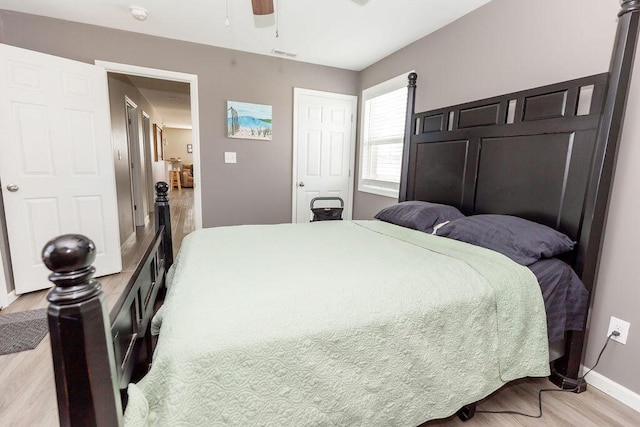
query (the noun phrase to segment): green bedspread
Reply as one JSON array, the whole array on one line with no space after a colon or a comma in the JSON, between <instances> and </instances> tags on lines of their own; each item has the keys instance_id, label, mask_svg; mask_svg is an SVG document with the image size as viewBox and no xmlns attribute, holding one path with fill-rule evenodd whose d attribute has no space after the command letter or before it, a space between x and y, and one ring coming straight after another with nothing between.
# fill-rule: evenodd
<instances>
[{"instance_id":1,"label":"green bedspread","mask_svg":"<svg viewBox=\"0 0 640 427\"><path fill-rule=\"evenodd\" d=\"M547 376L549 372L545 317L541 291L532 272L496 252L376 221L334 221L305 224L223 227L196 231L185 238L171 275L167 300L154 321L162 326L151 370L141 382L129 387L129 403L124 417L127 425L393 426L410 426L452 414L463 405L482 399L508 381L525 376Z\"/></svg>"}]
</instances>

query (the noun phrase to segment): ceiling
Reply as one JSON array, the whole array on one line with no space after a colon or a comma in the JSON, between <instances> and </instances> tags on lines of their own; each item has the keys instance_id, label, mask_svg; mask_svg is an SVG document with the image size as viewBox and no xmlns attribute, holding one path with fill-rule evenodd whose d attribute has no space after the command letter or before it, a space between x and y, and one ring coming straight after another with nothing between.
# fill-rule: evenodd
<instances>
[{"instance_id":1,"label":"ceiling","mask_svg":"<svg viewBox=\"0 0 640 427\"><path fill-rule=\"evenodd\" d=\"M191 124L190 85L186 83L135 76L127 76L131 81L140 91L143 95L153 106L162 118L162 124L166 127L191 129Z\"/></svg>"},{"instance_id":2,"label":"ceiling","mask_svg":"<svg viewBox=\"0 0 640 427\"><path fill-rule=\"evenodd\" d=\"M407 45L442 27L490 1L486 0L274 0L275 14L265 16L253 16L250 0L89 0L0 0L0 9L4 9L204 44L260 54L282 57L293 60L359 71ZM191 128L189 86L185 84L130 76L132 81L160 114L166 127ZM133 5L148 10L148 17L144 22L134 19L130 10ZM295 56L273 54L274 50L295 54ZM227 5L230 26L226 27Z\"/></svg>"},{"instance_id":3,"label":"ceiling","mask_svg":"<svg viewBox=\"0 0 640 427\"><path fill-rule=\"evenodd\" d=\"M273 56L272 50L277 50L297 54L295 60L359 71L392 53L485 4L491 0L274 0L276 14L259 17L252 15L251 0L84 0L0 0L0 9L10 10L187 41ZM139 6L149 11L146 21L135 20L129 10L131 6ZM229 27L225 26L227 3L229 10ZM277 20L279 37L275 37Z\"/></svg>"}]
</instances>

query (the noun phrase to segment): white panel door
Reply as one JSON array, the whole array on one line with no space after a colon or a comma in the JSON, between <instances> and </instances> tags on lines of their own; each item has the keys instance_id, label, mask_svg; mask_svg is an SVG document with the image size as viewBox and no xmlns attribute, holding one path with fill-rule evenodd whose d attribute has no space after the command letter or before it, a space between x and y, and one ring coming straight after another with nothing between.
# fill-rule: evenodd
<instances>
[{"instance_id":1,"label":"white panel door","mask_svg":"<svg viewBox=\"0 0 640 427\"><path fill-rule=\"evenodd\" d=\"M41 261L41 250L48 240L60 234L79 233L87 236L95 242L97 250L95 265L98 276L121 272L121 257L118 226L113 158L110 139L111 135L106 71L99 67L0 44L0 176L16 292L19 294L49 287L48 271Z\"/></svg>"},{"instance_id":2,"label":"white panel door","mask_svg":"<svg viewBox=\"0 0 640 427\"><path fill-rule=\"evenodd\" d=\"M294 94L296 109L294 145L295 157L294 161L293 222L309 222L311 218L310 203L314 197L336 196L343 198L345 205L343 219L351 219L351 212L353 185L352 172L355 147L355 128L354 119L357 97L353 96L300 89L296 88ZM317 201L314 207L339 206L339 203L331 201Z\"/></svg>"}]
</instances>

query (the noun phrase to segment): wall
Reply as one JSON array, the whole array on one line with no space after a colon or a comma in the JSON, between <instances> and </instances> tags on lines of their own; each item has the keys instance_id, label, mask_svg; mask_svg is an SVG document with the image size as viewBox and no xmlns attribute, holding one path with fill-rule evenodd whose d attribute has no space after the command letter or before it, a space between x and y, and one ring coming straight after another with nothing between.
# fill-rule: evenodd
<instances>
[{"instance_id":1,"label":"wall","mask_svg":"<svg viewBox=\"0 0 640 427\"><path fill-rule=\"evenodd\" d=\"M422 111L608 71L617 22L616 17L620 5L617 0L495 0L442 29L398 51L361 72L361 90L412 69L418 73L417 110ZM640 192L636 190L640 177L640 143L640 122L628 119L640 116L640 65L636 64L636 75L632 87L614 182L600 265L594 306L592 310L585 362L588 367L593 365L605 340L610 315L632 322L627 346L611 342L596 371L636 393L640 393L640 370L635 369L640 358L640 288L634 267L640 250L640 229L635 218L640 207ZM356 192L354 204L354 218L371 218L382 206L394 204L393 199Z\"/></svg>"},{"instance_id":2,"label":"wall","mask_svg":"<svg viewBox=\"0 0 640 427\"><path fill-rule=\"evenodd\" d=\"M198 75L200 118L200 135L203 227L234 224L291 222L291 206L293 89L297 87L356 95L358 87L358 73L350 71L162 38L7 11L0 11L4 43L91 63L96 59L194 74ZM225 131L226 103L227 99L273 105L273 140L269 142L227 139ZM224 151L237 151L238 164L224 164Z\"/></svg>"},{"instance_id":3,"label":"wall","mask_svg":"<svg viewBox=\"0 0 640 427\"><path fill-rule=\"evenodd\" d=\"M191 129L182 129L165 127L163 130L163 138L165 138L167 142L165 149L165 158L181 158L181 164L193 164L193 154L187 152L187 144L192 144L192 133Z\"/></svg>"},{"instance_id":4,"label":"wall","mask_svg":"<svg viewBox=\"0 0 640 427\"><path fill-rule=\"evenodd\" d=\"M413 69L418 74L416 107L418 111L428 110L607 71L615 32L618 4L617 0L566 0L560 1L494 0L447 26L400 50L362 71L360 77L360 91ZM356 192L354 202L354 218L364 219L371 218L381 207L393 204L394 199Z\"/></svg>"},{"instance_id":5,"label":"wall","mask_svg":"<svg viewBox=\"0 0 640 427\"><path fill-rule=\"evenodd\" d=\"M121 244L134 232L134 224L132 214L132 197L130 181L130 157L127 140L127 133L125 99L127 96L137 107L137 124L140 154L143 163L142 170L144 170L144 156L142 116L143 111L150 115L150 123L162 123L162 118L147 100L125 75L108 73L109 96L111 113L112 141L118 203L118 212ZM143 191L143 203L139 208L148 213L151 203L148 199L148 191ZM151 124L149 132L151 144L153 140L153 129ZM143 179L143 186L153 186L154 182L148 183ZM164 162L157 162L161 169ZM152 144L148 149L152 155ZM149 154L148 158L154 159Z\"/></svg>"},{"instance_id":6,"label":"wall","mask_svg":"<svg viewBox=\"0 0 640 427\"><path fill-rule=\"evenodd\" d=\"M636 118L640 116L640 55L636 55L634 68L635 72L630 91L610 202L595 296L596 301L591 314L591 330L588 340L586 366L593 366L601 348L605 343L610 317L613 316L631 323L627 344L611 343L595 371L620 384L640 395L640 370L637 369L640 358L640 287L638 283L638 275L635 269L640 251L640 230L637 218L640 207L640 193L637 188L640 181L640 124ZM640 411L640 396L635 396L635 409Z\"/></svg>"}]
</instances>

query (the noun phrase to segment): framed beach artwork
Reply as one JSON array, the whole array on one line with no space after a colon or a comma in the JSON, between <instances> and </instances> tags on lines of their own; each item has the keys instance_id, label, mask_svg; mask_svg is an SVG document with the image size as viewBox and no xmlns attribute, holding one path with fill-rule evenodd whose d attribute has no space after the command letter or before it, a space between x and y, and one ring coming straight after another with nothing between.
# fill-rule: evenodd
<instances>
[{"instance_id":1,"label":"framed beach artwork","mask_svg":"<svg viewBox=\"0 0 640 427\"><path fill-rule=\"evenodd\" d=\"M227 101L227 137L232 138L267 140L272 140L272 106L268 105L231 101Z\"/></svg>"}]
</instances>

